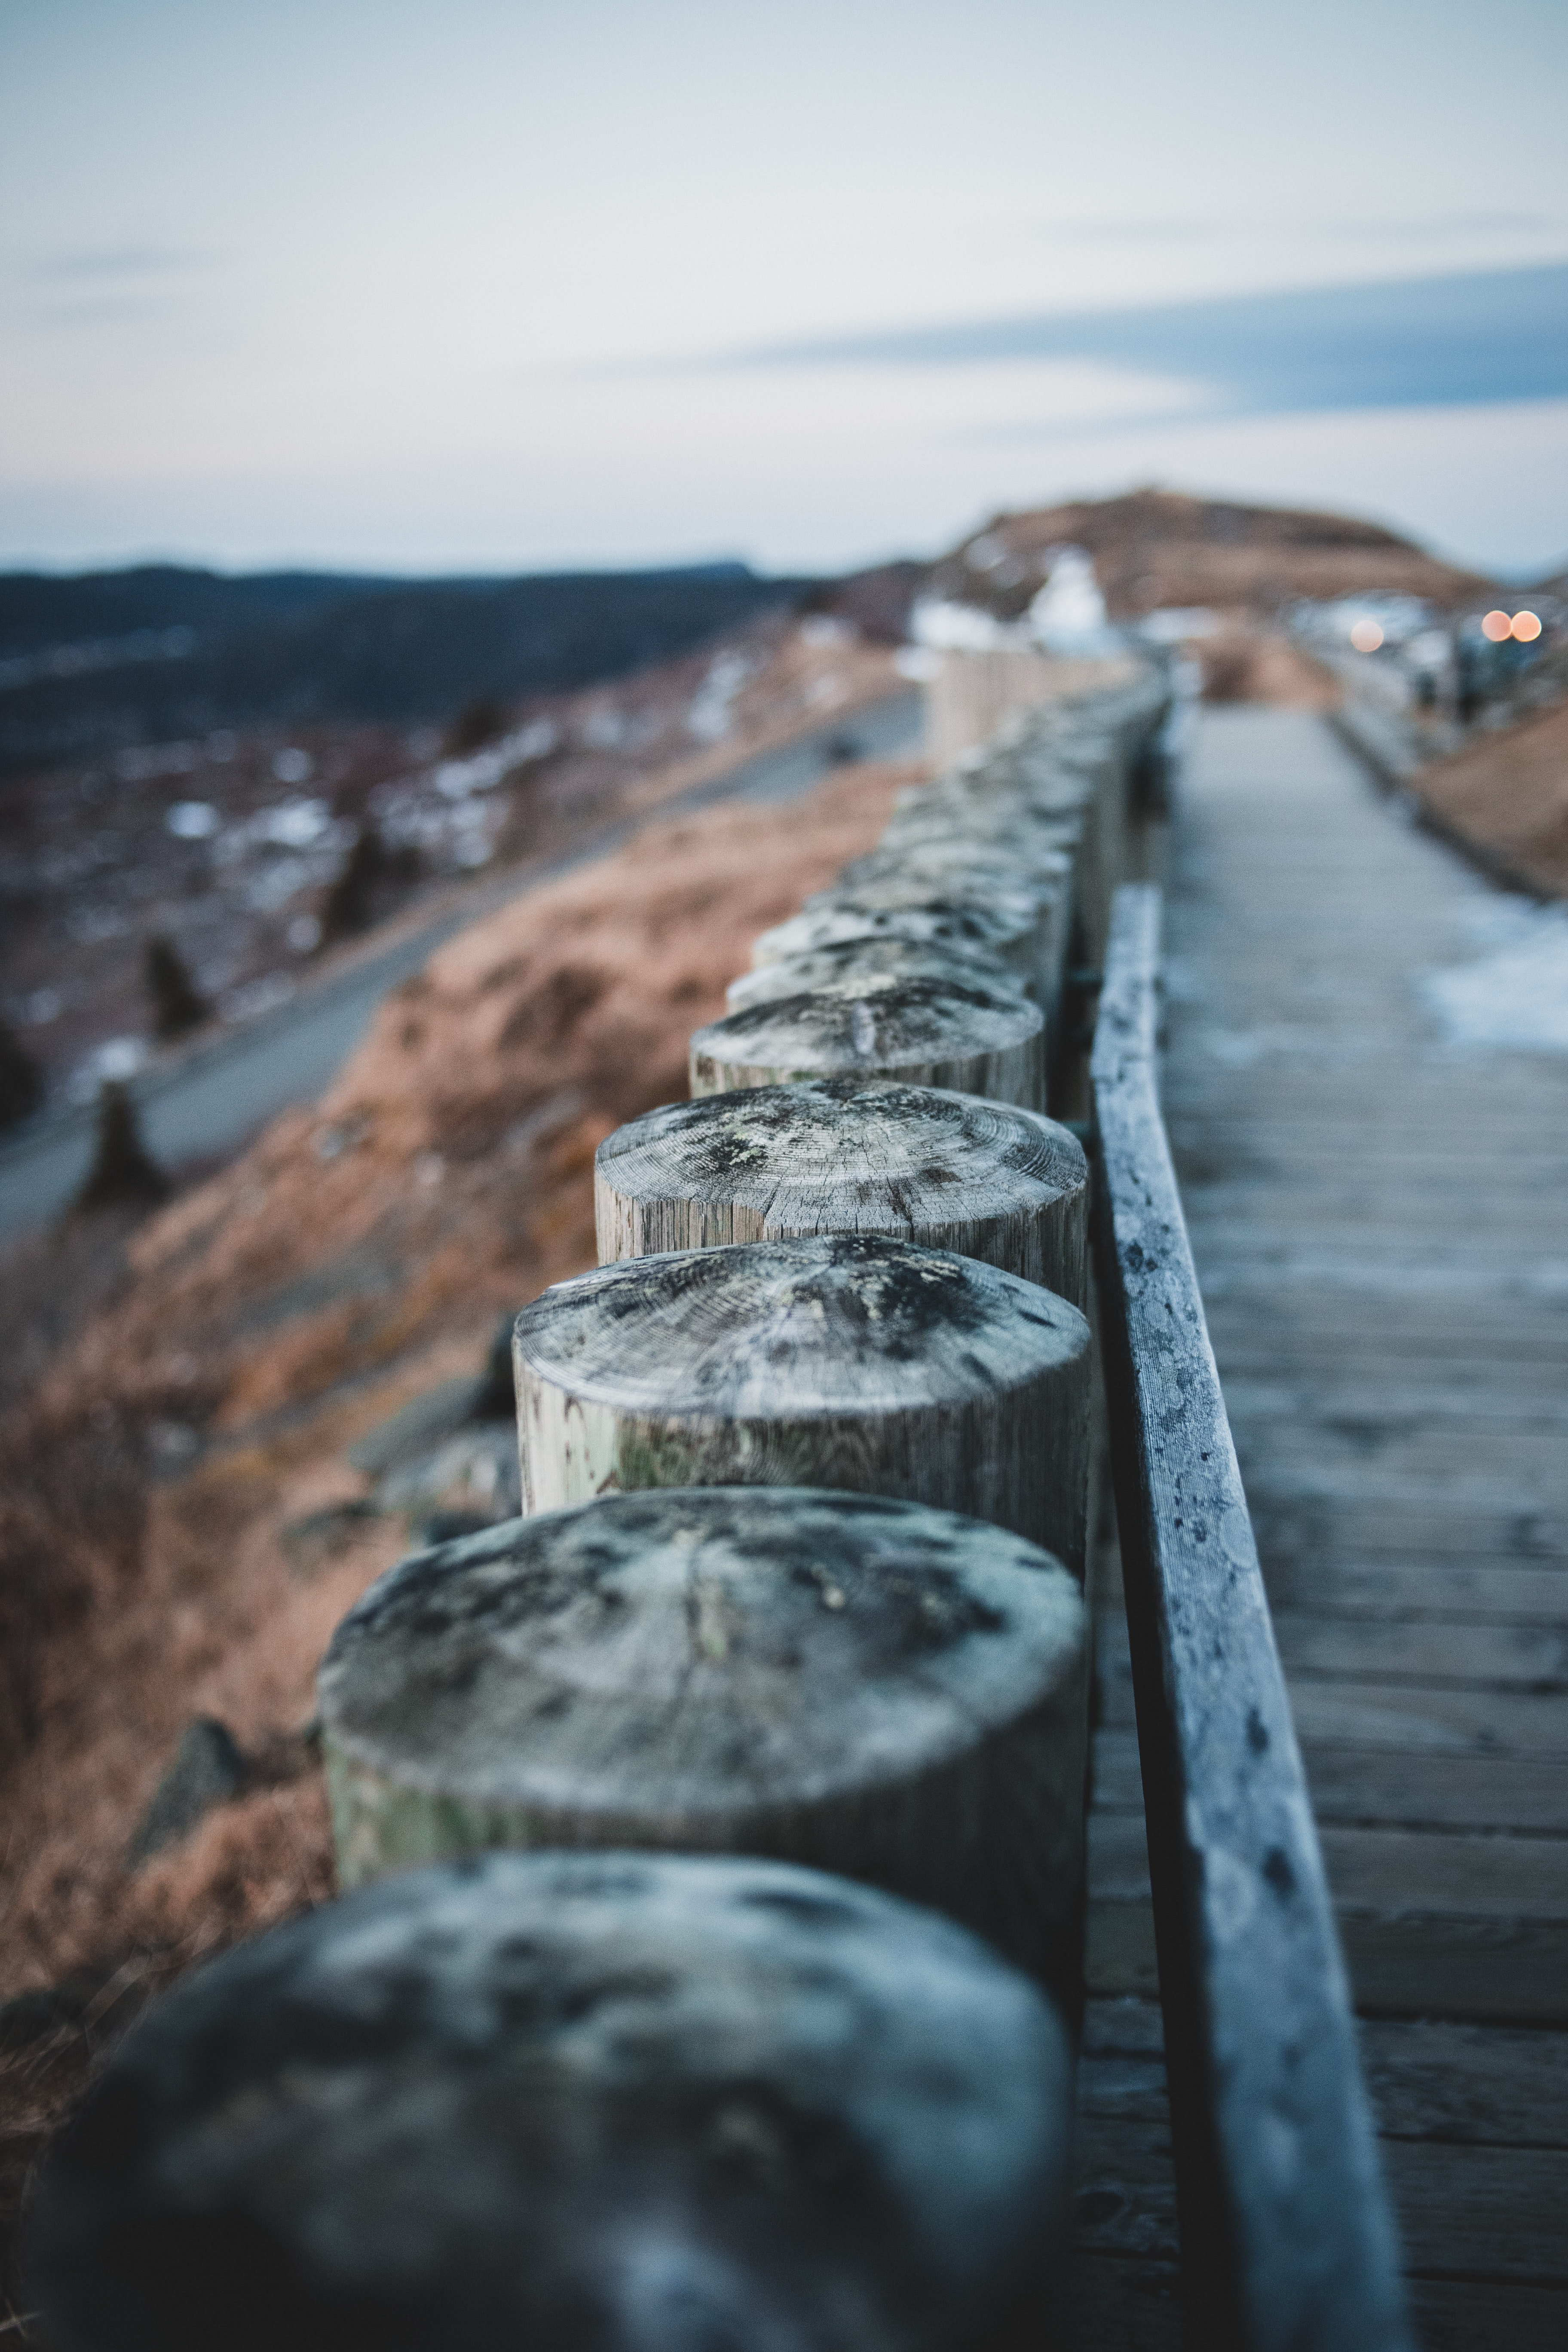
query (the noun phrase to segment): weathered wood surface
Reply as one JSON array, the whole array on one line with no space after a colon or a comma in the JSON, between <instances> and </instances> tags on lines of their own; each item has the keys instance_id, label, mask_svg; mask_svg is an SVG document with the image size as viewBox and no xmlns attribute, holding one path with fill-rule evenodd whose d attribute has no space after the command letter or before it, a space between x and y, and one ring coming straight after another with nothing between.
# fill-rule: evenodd
<instances>
[{"instance_id":1,"label":"weathered wood surface","mask_svg":"<svg viewBox=\"0 0 1568 2352\"><path fill-rule=\"evenodd\" d=\"M940 890L927 897L893 903L863 903L848 893L833 904L811 908L759 935L752 944L753 968L842 943L864 943L874 938L899 939L994 953L1031 992L1037 986L1041 966L1041 910L1037 900L1011 892L1002 906L946 898Z\"/></svg>"},{"instance_id":2,"label":"weathered wood surface","mask_svg":"<svg viewBox=\"0 0 1568 2352\"><path fill-rule=\"evenodd\" d=\"M36 2287L49 2337L89 2352L205 2352L210 2346L375 2345L382 2352L519 2343L554 2352L628 2352L653 2345L809 2345L825 2352L956 2352L980 2342L1011 2352L1066 2344L1061 2236L1073 2069L1068 2034L1045 1997L960 1927L873 1890L773 1862L662 1855L506 1854L393 1877L246 1945L180 1985L123 2044L53 2159L36 2218Z\"/></svg>"},{"instance_id":3,"label":"weathered wood surface","mask_svg":"<svg viewBox=\"0 0 1568 2352\"><path fill-rule=\"evenodd\" d=\"M1081 2024L1073 2198L1077 2342L1080 2352L1184 2352L1182 2297L1163 2028L1146 1899L1136 1916L1146 1935L1142 1965L1131 1964L1121 1930L1129 1910L1114 1858L1108 1862L1103 1816L1109 1808L1142 1832L1143 1808L1134 1741L1128 1769L1108 1779L1104 1763L1107 1734L1100 1732L1093 1744L1087 1882L1086 1998ZM1101 1521L1091 1579L1096 1713L1103 1717L1109 1689L1128 1680L1127 1629L1114 1527Z\"/></svg>"},{"instance_id":4,"label":"weathered wood surface","mask_svg":"<svg viewBox=\"0 0 1568 2352\"><path fill-rule=\"evenodd\" d=\"M1005 888L1019 884L1068 900L1074 860L1070 845L1037 845L1025 836L1011 842L978 839L963 831L912 829L907 837L886 837L882 845L845 865L836 887L852 893L888 883L925 877L926 887L975 877L981 887L990 881Z\"/></svg>"},{"instance_id":5,"label":"weathered wood surface","mask_svg":"<svg viewBox=\"0 0 1568 2352\"><path fill-rule=\"evenodd\" d=\"M905 855L914 859L956 852L984 860L999 856L1015 857L1020 869L1055 877L1064 870L1059 861L1074 857L1083 827L1079 816L1038 818L1016 803L994 799L973 803L928 804L898 813L881 835L880 848L886 853ZM846 878L853 878L854 866L846 868Z\"/></svg>"},{"instance_id":6,"label":"weathered wood surface","mask_svg":"<svg viewBox=\"0 0 1568 2352\"><path fill-rule=\"evenodd\" d=\"M1154 1068L1160 894L1130 887L1116 898L1092 1066L1104 1191L1099 1264L1114 1469L1150 1832L1161 1983L1168 2019L1187 2308L1202 2342L1260 2352L1397 2352L1411 2341L1324 1876L1256 1552L1161 1118Z\"/></svg>"},{"instance_id":7,"label":"weathered wood surface","mask_svg":"<svg viewBox=\"0 0 1568 2352\"><path fill-rule=\"evenodd\" d=\"M1063 656L1026 644L942 653L936 675L926 690L928 744L933 758L945 763L1002 735L1031 740L1041 728L1045 712L1075 711L1090 697L1098 708L1121 705L1124 691L1132 688L1142 667L1127 656Z\"/></svg>"},{"instance_id":8,"label":"weathered wood surface","mask_svg":"<svg viewBox=\"0 0 1568 2352\"><path fill-rule=\"evenodd\" d=\"M1082 1580L1086 1530L1090 1349L1089 1324L1074 1306L1032 1284L967 1258L874 1235L837 1234L629 1259L550 1287L518 1317L514 1339L524 1512L561 1508L606 1493L661 1486L812 1486L904 1496L1005 1526L1056 1554Z\"/></svg>"},{"instance_id":9,"label":"weathered wood surface","mask_svg":"<svg viewBox=\"0 0 1568 2352\"><path fill-rule=\"evenodd\" d=\"M1165 1107L1194 1254L1265 1571L1358 1999L1381 2013L1365 2036L1431 2037L1432 2105L1393 2110L1380 2101L1382 2128L1398 2143L1468 2139L1477 2077L1507 2062L1509 2087L1477 2105L1473 2137L1488 2154L1484 2230L1471 2228L1465 2150L1450 2174L1391 2166L1423 2343L1470 2352L1568 2342L1568 2090L1563 2069L1568 1957L1560 1902L1568 1824L1568 1695L1557 1660L1568 1611L1568 1318L1564 1318L1563 1171L1568 1165L1568 1084L1561 1057L1445 1044L1424 996L1425 975L1474 961L1504 915L1494 891L1445 848L1410 828L1307 715L1240 710L1206 716L1184 790L1169 918L1175 971ZM1555 2229L1537 2229L1539 2188L1510 2151L1553 2148Z\"/></svg>"},{"instance_id":10,"label":"weathered wood surface","mask_svg":"<svg viewBox=\"0 0 1568 2352\"><path fill-rule=\"evenodd\" d=\"M889 1498L797 1489L689 1488L611 1496L576 1510L528 1518L416 1555L381 1578L338 1629L318 1677L340 1882L346 1888L411 1864L494 1847L645 1847L770 1855L859 1878L958 1917L1076 2006L1079 1971L1087 1690L1083 1602L1076 1580L1039 1549L994 1526Z\"/></svg>"},{"instance_id":11,"label":"weathered wood surface","mask_svg":"<svg viewBox=\"0 0 1568 2352\"><path fill-rule=\"evenodd\" d=\"M816 1233L875 1232L976 1258L1056 1291L1087 1312L1087 1161L1074 1135L1041 1114L953 1092L828 1079L784 1087L739 1090L661 1108L617 1129L599 1147L595 1165L599 1261Z\"/></svg>"},{"instance_id":12,"label":"weathered wood surface","mask_svg":"<svg viewBox=\"0 0 1568 2352\"><path fill-rule=\"evenodd\" d=\"M845 940L759 965L730 983L725 994L730 1013L785 996L819 990L864 994L904 979L957 975L995 994L1026 991L1026 977L989 950L883 935Z\"/></svg>"},{"instance_id":13,"label":"weathered wood surface","mask_svg":"<svg viewBox=\"0 0 1568 2352\"><path fill-rule=\"evenodd\" d=\"M1004 870L993 862L963 865L955 860L933 865L892 861L886 870L853 883L841 877L832 887L808 898L801 919L850 912L858 918L918 909L948 916L965 913L1005 930L1010 940L1023 933L1005 951L1026 972L1031 991L1045 1004L1054 1004L1058 991L1073 895L1065 878L1033 880L1015 867ZM789 927L784 925L763 939L781 940ZM761 941L752 952L760 960Z\"/></svg>"},{"instance_id":14,"label":"weathered wood surface","mask_svg":"<svg viewBox=\"0 0 1568 2352\"><path fill-rule=\"evenodd\" d=\"M908 1086L944 1087L1044 1111L1046 1097L1046 1020L1041 1006L1016 991L995 994L955 974L950 977L909 978L863 995L814 992L752 1006L697 1030L690 1043L690 1084L693 1096L823 1077L890 1078Z\"/></svg>"}]
</instances>

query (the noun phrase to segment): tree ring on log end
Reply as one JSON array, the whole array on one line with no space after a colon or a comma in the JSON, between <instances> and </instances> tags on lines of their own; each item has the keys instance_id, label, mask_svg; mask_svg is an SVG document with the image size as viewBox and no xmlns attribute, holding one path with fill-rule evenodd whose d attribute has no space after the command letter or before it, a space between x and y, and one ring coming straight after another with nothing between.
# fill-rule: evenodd
<instances>
[{"instance_id":1,"label":"tree ring on log end","mask_svg":"<svg viewBox=\"0 0 1568 2352\"><path fill-rule=\"evenodd\" d=\"M1083 1790L1087 1742L1084 1608L1075 1580L1047 1554L1001 1528L887 1497L802 1489L658 1489L520 1520L416 1554L380 1578L336 1631L318 1681L341 1885L488 1847L648 1847L766 1854L861 1878L956 1916L1073 2001L1080 1969Z\"/></svg>"},{"instance_id":2,"label":"tree ring on log end","mask_svg":"<svg viewBox=\"0 0 1568 2352\"><path fill-rule=\"evenodd\" d=\"M763 1003L724 1017L693 1034L690 1048L690 1085L694 1096L832 1076L882 1076L973 1093L1045 1109L1045 1017L1039 1005L1019 993L996 994L955 975L906 980L863 996L812 992Z\"/></svg>"},{"instance_id":3,"label":"tree ring on log end","mask_svg":"<svg viewBox=\"0 0 1568 2352\"><path fill-rule=\"evenodd\" d=\"M1037 1112L954 1091L839 1077L776 1087L737 1089L659 1108L614 1131L595 1154L595 1195L601 1263L674 1249L708 1247L821 1232L876 1232L986 1261L1086 1306L1088 1166L1081 1146L1068 1130Z\"/></svg>"},{"instance_id":4,"label":"tree ring on log end","mask_svg":"<svg viewBox=\"0 0 1568 2352\"><path fill-rule=\"evenodd\" d=\"M865 993L908 978L953 976L974 983L993 993L1011 994L1026 985L1025 976L992 950L973 945L873 935L833 943L756 966L730 983L725 994L729 1013L788 995L821 990L832 992Z\"/></svg>"},{"instance_id":5,"label":"tree ring on log end","mask_svg":"<svg viewBox=\"0 0 1568 2352\"><path fill-rule=\"evenodd\" d=\"M550 1287L518 1317L514 1339L524 1511L531 1513L594 1499L598 1494L666 1486L811 1486L896 1495L1005 1526L1058 1555L1081 1580L1084 1562L1090 1343L1086 1318L1059 1296L968 1257L874 1235L839 1234L627 1259Z\"/></svg>"},{"instance_id":6,"label":"tree ring on log end","mask_svg":"<svg viewBox=\"0 0 1568 2352\"><path fill-rule=\"evenodd\" d=\"M180 1984L122 2044L53 2157L34 2218L32 2271L50 2334L84 2352L464 2347L464 2352L648 2352L649 2347L811 2346L814 2352L957 2352L979 2340L1006 2348L1067 2342L1061 2244L1073 2093L1069 2036L1042 1993L953 1924L863 1886L766 1861L655 1855L504 1854L390 1878L247 1944Z\"/></svg>"},{"instance_id":7,"label":"tree ring on log end","mask_svg":"<svg viewBox=\"0 0 1568 2352\"><path fill-rule=\"evenodd\" d=\"M1029 900L1001 906L944 897L939 889L894 903L863 902L849 892L828 894L826 903L816 905L759 935L752 944L752 968L842 942L863 942L873 938L896 938L995 953L1031 990L1037 982L1041 917L1040 907Z\"/></svg>"}]
</instances>

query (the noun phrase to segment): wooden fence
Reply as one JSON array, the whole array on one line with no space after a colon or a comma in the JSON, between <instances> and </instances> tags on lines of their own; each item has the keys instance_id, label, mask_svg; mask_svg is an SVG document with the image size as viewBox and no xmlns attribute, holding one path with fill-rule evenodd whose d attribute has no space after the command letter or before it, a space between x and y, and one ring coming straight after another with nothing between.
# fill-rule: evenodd
<instances>
[{"instance_id":1,"label":"wooden fence","mask_svg":"<svg viewBox=\"0 0 1568 2352\"><path fill-rule=\"evenodd\" d=\"M344 2341L915 2352L1064 2345L1074 2035L1081 1997L1094 1454L1103 1427L1089 1267L1089 1167L1078 1137L1047 1113L1081 1108L1080 1026L1100 965L1097 1248L1111 1447L1125 1553L1194 2342L1304 2352L1405 2345L1397 2273L1315 1839L1153 1087L1157 893L1135 888L1163 685L1141 669L1027 715L902 799L879 849L773 934L692 1048L692 1095L612 1136L597 1162L600 1270L549 1290L518 1318L515 1349L524 1517L411 1558L375 1584L332 1639L320 1684L342 1898L187 1979L127 2042L59 2152L37 2214L37 2291L61 2341L77 2347Z\"/></svg>"}]
</instances>

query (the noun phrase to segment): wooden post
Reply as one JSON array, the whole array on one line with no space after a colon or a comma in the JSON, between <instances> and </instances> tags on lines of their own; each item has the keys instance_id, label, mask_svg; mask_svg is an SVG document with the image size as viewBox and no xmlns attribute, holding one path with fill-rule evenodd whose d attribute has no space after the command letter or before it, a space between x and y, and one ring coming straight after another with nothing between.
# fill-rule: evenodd
<instances>
[{"instance_id":1,"label":"wooden post","mask_svg":"<svg viewBox=\"0 0 1568 2352\"><path fill-rule=\"evenodd\" d=\"M1011 843L972 837L962 826L914 830L905 839L890 834L881 846L847 864L835 887L852 892L862 886L922 874L944 884L953 875L973 875L1010 888L1022 883L1043 893L1061 893L1070 883L1073 863L1071 853L1056 843L1035 847L1022 835Z\"/></svg>"},{"instance_id":2,"label":"wooden post","mask_svg":"<svg viewBox=\"0 0 1568 2352\"><path fill-rule=\"evenodd\" d=\"M890 887L900 891L931 887L983 895L1024 885L1037 898L1038 912L1030 985L1054 1035L1075 909L1075 858L1058 847L1032 851L1022 841L1014 847L996 841L973 841L962 833L940 829L915 840L893 840L845 867L838 887L856 898Z\"/></svg>"},{"instance_id":3,"label":"wooden post","mask_svg":"<svg viewBox=\"0 0 1568 2352\"><path fill-rule=\"evenodd\" d=\"M696 1031L690 1044L690 1086L693 1096L842 1075L863 1080L882 1076L910 1085L948 1087L1043 1110L1046 1097L1046 1022L1042 1006L1015 991L994 995L965 979L931 977L905 980L864 995L811 992L752 1006Z\"/></svg>"},{"instance_id":4,"label":"wooden post","mask_svg":"<svg viewBox=\"0 0 1568 2352\"><path fill-rule=\"evenodd\" d=\"M869 993L900 979L953 976L971 981L994 994L1026 990L1025 977L993 951L973 946L885 936L844 940L758 966L730 983L726 992L727 1010L733 1012L785 996L820 990L838 993Z\"/></svg>"},{"instance_id":5,"label":"wooden post","mask_svg":"<svg viewBox=\"0 0 1568 2352\"><path fill-rule=\"evenodd\" d=\"M807 898L804 911L808 917L826 909L851 908L859 916L875 911L892 912L916 908L975 912L1028 933L1027 947L1020 940L1016 959L1027 970L1032 992L1048 997L1055 987L1063 891L1059 882L1038 883L1016 871L1004 874L993 865L981 868L951 864L947 868L892 861L885 872L853 883L843 881Z\"/></svg>"},{"instance_id":6,"label":"wooden post","mask_svg":"<svg viewBox=\"0 0 1568 2352\"><path fill-rule=\"evenodd\" d=\"M1032 992L1039 961L1040 908L1037 900L1011 896L1005 905L944 898L940 891L925 898L906 903L864 903L847 891L842 898L806 910L759 936L752 943L752 969L764 969L769 963L837 944L889 939L973 948L996 954Z\"/></svg>"},{"instance_id":7,"label":"wooden post","mask_svg":"<svg viewBox=\"0 0 1568 2352\"><path fill-rule=\"evenodd\" d=\"M873 1235L837 1234L628 1259L550 1287L519 1315L514 1336L524 1514L570 1506L606 1493L660 1486L812 1486L904 1496L1004 1525L1058 1555L1082 1581L1087 1496L1090 1329L1079 1309L1047 1290L966 1257Z\"/></svg>"},{"instance_id":8,"label":"wooden post","mask_svg":"<svg viewBox=\"0 0 1568 2352\"><path fill-rule=\"evenodd\" d=\"M398 1868L490 1847L628 1847L766 1854L831 1870L933 1906L974 1929L1073 2005L1079 1982L1086 1725L1085 1612L1077 1584L1047 1553L994 1526L878 1496L712 1486L634 1494L522 1520L416 1555L380 1579L338 1629L320 1673L319 1697L341 1885L347 1889Z\"/></svg>"},{"instance_id":9,"label":"wooden post","mask_svg":"<svg viewBox=\"0 0 1568 2352\"><path fill-rule=\"evenodd\" d=\"M1042 847L1073 847L1096 780L1093 765L1054 772L1031 786L1008 771L984 770L964 778L949 778L907 790L899 797L884 839L936 822L991 832L1000 829L1029 836Z\"/></svg>"},{"instance_id":10,"label":"wooden post","mask_svg":"<svg viewBox=\"0 0 1568 2352\"><path fill-rule=\"evenodd\" d=\"M1105 761L1101 752L1086 743L1052 749L1024 739L979 751L932 781L903 788L894 799L895 822L910 812L963 803L977 809L1002 803L1016 805L1035 817L1068 817L1081 814L1092 799Z\"/></svg>"},{"instance_id":11,"label":"wooden post","mask_svg":"<svg viewBox=\"0 0 1568 2352\"><path fill-rule=\"evenodd\" d=\"M832 1232L881 1233L984 1261L1063 1295L1087 1313L1087 1161L1074 1135L1040 1114L950 1091L861 1083L843 1078L724 1093L663 1107L619 1129L599 1146L595 1162L595 1206L601 1264L658 1253Z\"/></svg>"},{"instance_id":12,"label":"wooden post","mask_svg":"<svg viewBox=\"0 0 1568 2352\"><path fill-rule=\"evenodd\" d=\"M35 2212L32 2273L48 2338L83 2352L275 2346L588 2352L588 2347L810 2347L813 2352L1062 2352L1069 2338L1064 2238L1074 2088L1070 2035L1047 1997L962 1927L871 1888L771 1861L655 1854L500 1854L392 1877L244 1945L181 1983L121 2045L50 2160Z\"/></svg>"}]
</instances>

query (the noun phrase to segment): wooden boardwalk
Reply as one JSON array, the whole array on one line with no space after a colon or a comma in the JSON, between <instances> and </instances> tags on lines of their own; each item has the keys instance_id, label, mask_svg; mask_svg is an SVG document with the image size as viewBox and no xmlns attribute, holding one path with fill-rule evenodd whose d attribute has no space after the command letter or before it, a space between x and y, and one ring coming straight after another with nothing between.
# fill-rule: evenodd
<instances>
[{"instance_id":1,"label":"wooden boardwalk","mask_svg":"<svg viewBox=\"0 0 1568 2352\"><path fill-rule=\"evenodd\" d=\"M1247 709L1206 716L1177 824L1170 885L1167 1121L1335 1895L1424 2343L1524 2352L1568 2343L1568 1059L1447 1045L1418 990L1421 974L1469 961L1487 884L1405 819L1313 717ZM1113 1619L1106 1621L1090 1930L1091 2027L1085 2082L1079 2234L1090 2279L1084 2342L1174 2343L1168 2168L1161 2154L1159 2086L1145 2006L1152 1961L1130 1691Z\"/></svg>"}]
</instances>

